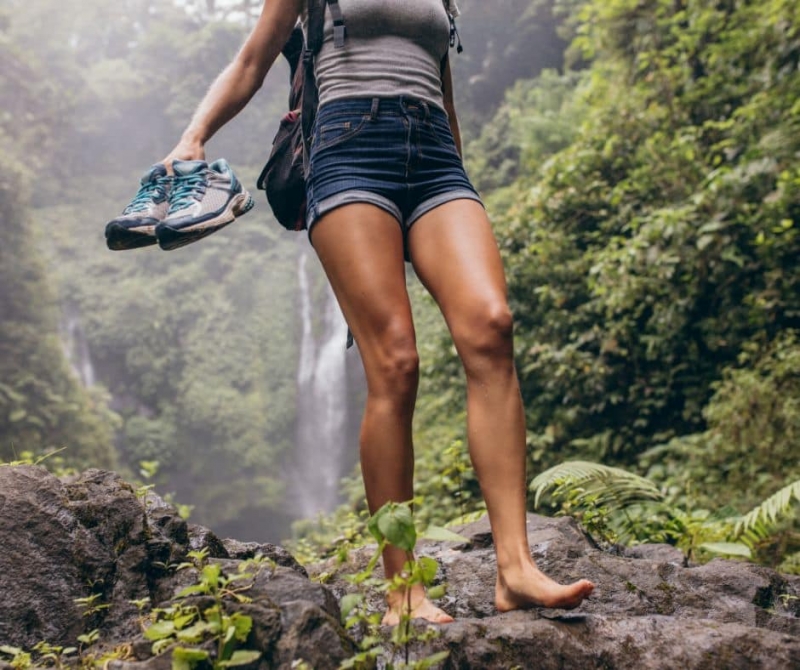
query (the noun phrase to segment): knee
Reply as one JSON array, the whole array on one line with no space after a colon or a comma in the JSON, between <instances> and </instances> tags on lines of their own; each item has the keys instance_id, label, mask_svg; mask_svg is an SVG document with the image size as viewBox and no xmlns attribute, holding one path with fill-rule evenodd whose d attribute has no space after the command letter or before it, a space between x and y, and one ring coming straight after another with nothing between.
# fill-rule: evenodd
<instances>
[{"instance_id":1,"label":"knee","mask_svg":"<svg viewBox=\"0 0 800 670\"><path fill-rule=\"evenodd\" d=\"M456 344L465 365L469 368L470 364L488 360L495 362L506 360L510 362L513 358L513 318L509 307L505 300L486 303L471 319L467 327L462 328L460 334L456 335Z\"/></svg>"},{"instance_id":2,"label":"knee","mask_svg":"<svg viewBox=\"0 0 800 670\"><path fill-rule=\"evenodd\" d=\"M401 401L406 401L415 397L419 378L419 359L413 329L393 327L388 329L381 339L380 351L373 369L369 385L370 391L379 396L394 398Z\"/></svg>"}]
</instances>

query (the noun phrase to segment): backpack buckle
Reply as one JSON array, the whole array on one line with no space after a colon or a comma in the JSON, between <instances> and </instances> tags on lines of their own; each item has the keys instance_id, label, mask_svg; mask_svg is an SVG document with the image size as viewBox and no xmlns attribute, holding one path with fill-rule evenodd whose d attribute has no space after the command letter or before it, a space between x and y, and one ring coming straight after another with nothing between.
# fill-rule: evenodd
<instances>
[{"instance_id":1,"label":"backpack buckle","mask_svg":"<svg viewBox=\"0 0 800 670\"><path fill-rule=\"evenodd\" d=\"M342 19L334 21L333 32L334 46L338 48L344 46L345 34L345 27L344 22Z\"/></svg>"}]
</instances>

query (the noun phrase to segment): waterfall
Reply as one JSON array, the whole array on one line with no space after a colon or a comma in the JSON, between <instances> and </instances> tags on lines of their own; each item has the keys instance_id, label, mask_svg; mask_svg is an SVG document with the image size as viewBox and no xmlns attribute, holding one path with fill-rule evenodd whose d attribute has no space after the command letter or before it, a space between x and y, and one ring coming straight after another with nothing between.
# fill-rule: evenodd
<instances>
[{"instance_id":1,"label":"waterfall","mask_svg":"<svg viewBox=\"0 0 800 670\"><path fill-rule=\"evenodd\" d=\"M68 304L64 309L61 324L61 339L65 355L76 375L84 386L88 387L95 384L96 376L92 363L87 339L82 328L77 310Z\"/></svg>"},{"instance_id":2,"label":"waterfall","mask_svg":"<svg viewBox=\"0 0 800 670\"><path fill-rule=\"evenodd\" d=\"M345 347L347 327L330 286L326 282L324 296L316 301L312 300L311 281L308 265L310 252L303 246L298 263L298 280L302 329L299 366L297 377L297 424L296 441L288 487L294 502L293 515L302 518L311 518L322 512L330 512L340 502L339 491L340 479L352 461L353 446L349 428L349 403L348 374Z\"/></svg>"}]
</instances>

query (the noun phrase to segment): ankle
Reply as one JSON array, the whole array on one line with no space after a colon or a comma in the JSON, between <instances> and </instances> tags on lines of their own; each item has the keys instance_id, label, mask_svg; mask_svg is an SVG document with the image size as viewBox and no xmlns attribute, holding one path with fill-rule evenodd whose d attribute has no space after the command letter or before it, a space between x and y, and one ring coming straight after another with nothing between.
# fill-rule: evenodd
<instances>
[{"instance_id":1,"label":"ankle","mask_svg":"<svg viewBox=\"0 0 800 670\"><path fill-rule=\"evenodd\" d=\"M508 552L497 551L497 569L498 577L517 574L524 572L532 567L536 569L535 562L527 549Z\"/></svg>"},{"instance_id":2,"label":"ankle","mask_svg":"<svg viewBox=\"0 0 800 670\"><path fill-rule=\"evenodd\" d=\"M424 589L421 585L415 584L408 588L402 588L387 592L386 597L386 601L389 608L394 610L408 608L413 609L426 598L426 593Z\"/></svg>"}]
</instances>

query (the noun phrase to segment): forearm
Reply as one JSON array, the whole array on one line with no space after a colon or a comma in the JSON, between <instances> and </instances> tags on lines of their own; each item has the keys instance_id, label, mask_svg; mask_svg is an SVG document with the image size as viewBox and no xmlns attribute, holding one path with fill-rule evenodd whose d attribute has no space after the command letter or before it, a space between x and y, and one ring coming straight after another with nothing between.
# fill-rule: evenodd
<instances>
[{"instance_id":1,"label":"forearm","mask_svg":"<svg viewBox=\"0 0 800 670\"><path fill-rule=\"evenodd\" d=\"M241 111L261 86L264 76L258 68L241 63L238 58L224 69L214 81L201 101L183 135L183 140L194 143L204 144L224 125Z\"/></svg>"},{"instance_id":2,"label":"forearm","mask_svg":"<svg viewBox=\"0 0 800 670\"><path fill-rule=\"evenodd\" d=\"M260 88L267 73L280 52L294 26L303 5L303 0L266 0L259 20L234 59L214 81L199 104L174 153L199 153L206 142L224 125L239 113Z\"/></svg>"}]
</instances>

